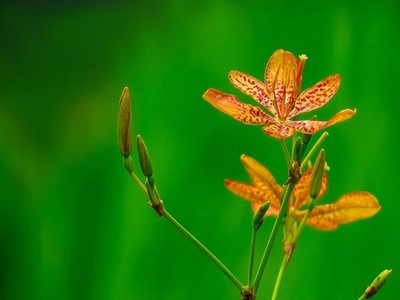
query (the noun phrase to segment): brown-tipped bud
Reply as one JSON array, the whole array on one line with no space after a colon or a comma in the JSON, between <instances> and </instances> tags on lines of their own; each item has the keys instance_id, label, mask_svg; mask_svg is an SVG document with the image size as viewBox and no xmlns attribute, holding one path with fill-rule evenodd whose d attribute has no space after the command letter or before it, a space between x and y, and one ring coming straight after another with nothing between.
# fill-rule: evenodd
<instances>
[{"instance_id":1,"label":"brown-tipped bud","mask_svg":"<svg viewBox=\"0 0 400 300\"><path fill-rule=\"evenodd\" d=\"M125 87L120 98L119 102L117 119L117 136L119 149L121 153L124 157L128 157L132 151L132 141L131 106L131 100L129 90L127 87Z\"/></svg>"},{"instance_id":2,"label":"brown-tipped bud","mask_svg":"<svg viewBox=\"0 0 400 300\"><path fill-rule=\"evenodd\" d=\"M255 213L253 217L253 226L255 230L258 230L261 226L263 222L264 218L265 215L268 210L270 204L269 200L261 205Z\"/></svg>"},{"instance_id":3,"label":"brown-tipped bud","mask_svg":"<svg viewBox=\"0 0 400 300\"><path fill-rule=\"evenodd\" d=\"M316 162L312 171L310 183L310 196L312 199L316 199L319 195L322 183L322 180L325 169L325 150L323 149L322 148L317 158Z\"/></svg>"},{"instance_id":4,"label":"brown-tipped bud","mask_svg":"<svg viewBox=\"0 0 400 300\"><path fill-rule=\"evenodd\" d=\"M143 140L139 134L137 137L137 147L139 156L139 160L140 164L143 174L147 177L151 177L153 174L150 158L147 147L146 146Z\"/></svg>"},{"instance_id":5,"label":"brown-tipped bud","mask_svg":"<svg viewBox=\"0 0 400 300\"><path fill-rule=\"evenodd\" d=\"M385 270L379 274L374 280L370 286L365 290L364 294L366 299L368 299L370 298L378 292L382 287L383 286L390 275L392 271L393 270Z\"/></svg>"}]
</instances>

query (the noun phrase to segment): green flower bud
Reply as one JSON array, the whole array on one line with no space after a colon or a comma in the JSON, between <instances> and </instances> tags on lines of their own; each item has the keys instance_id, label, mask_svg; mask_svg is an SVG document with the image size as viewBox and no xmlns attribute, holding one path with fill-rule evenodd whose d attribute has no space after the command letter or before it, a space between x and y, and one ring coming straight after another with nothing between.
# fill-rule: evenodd
<instances>
[{"instance_id":1,"label":"green flower bud","mask_svg":"<svg viewBox=\"0 0 400 300\"><path fill-rule=\"evenodd\" d=\"M124 157L128 157L132 151L132 137L131 114L131 100L129 90L127 87L125 87L120 98L119 103L117 117L117 136L119 149L121 153Z\"/></svg>"},{"instance_id":2,"label":"green flower bud","mask_svg":"<svg viewBox=\"0 0 400 300\"><path fill-rule=\"evenodd\" d=\"M267 201L260 206L256 212L253 217L253 226L255 230L258 230L261 226L263 222L264 217L270 205L270 203L271 202Z\"/></svg>"},{"instance_id":3,"label":"green flower bud","mask_svg":"<svg viewBox=\"0 0 400 300\"><path fill-rule=\"evenodd\" d=\"M298 161L300 161L302 157L303 153L303 143L300 137L297 137L294 148L294 152L292 158L293 156L293 160Z\"/></svg>"},{"instance_id":4,"label":"green flower bud","mask_svg":"<svg viewBox=\"0 0 400 300\"><path fill-rule=\"evenodd\" d=\"M137 137L137 147L139 156L139 160L140 164L143 174L147 177L152 177L153 173L150 158L147 147L146 146L143 140L139 134Z\"/></svg>"},{"instance_id":5,"label":"green flower bud","mask_svg":"<svg viewBox=\"0 0 400 300\"><path fill-rule=\"evenodd\" d=\"M393 270L385 270L379 274L374 280L370 286L365 290L364 294L366 299L368 299L370 298L378 292L382 287L383 286L390 275L392 271Z\"/></svg>"},{"instance_id":6,"label":"green flower bud","mask_svg":"<svg viewBox=\"0 0 400 300\"><path fill-rule=\"evenodd\" d=\"M310 181L310 196L312 199L316 199L319 195L322 183L322 180L325 168L325 150L323 149L322 148L317 158L315 166L313 168Z\"/></svg>"}]
</instances>

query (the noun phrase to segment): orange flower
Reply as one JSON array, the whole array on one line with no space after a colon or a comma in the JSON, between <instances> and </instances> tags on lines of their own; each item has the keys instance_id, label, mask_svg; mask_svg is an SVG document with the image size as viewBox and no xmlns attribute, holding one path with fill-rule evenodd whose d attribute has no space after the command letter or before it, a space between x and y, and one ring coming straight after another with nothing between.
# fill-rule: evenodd
<instances>
[{"instance_id":1,"label":"orange flower","mask_svg":"<svg viewBox=\"0 0 400 300\"><path fill-rule=\"evenodd\" d=\"M312 111L323 106L334 96L340 85L340 76L336 74L323 79L313 86L300 93L300 89L304 65L307 57L301 54L298 61L290 51L276 50L266 65L264 83L249 75L238 71L230 71L229 79L233 85L265 107L273 116L266 113L261 108L240 102L236 96L224 93L210 87L202 97L218 109L245 124L264 125L263 130L266 134L279 139L289 138L295 131L309 134L313 134L327 127L351 118L355 113L356 109L344 109L327 121L303 120L304 121L290 120L300 114Z\"/></svg>"},{"instance_id":2,"label":"orange flower","mask_svg":"<svg viewBox=\"0 0 400 300\"><path fill-rule=\"evenodd\" d=\"M335 229L342 224L370 217L374 215L380 210L380 206L376 198L371 194L367 192L351 192L340 197L335 203L318 205L313 208L306 222L311 227L321 230L331 230ZM271 215L276 216L279 211L282 192L282 187L276 183L276 181L272 174L263 166L254 159L246 155L242 155L241 160L253 184L242 183L233 180L225 179L225 184L229 190L241 197L250 201L253 211L257 211L261 204L267 201L271 202L267 215ZM305 206L309 199L309 192L312 168L304 173L299 181L294 188L292 196L289 203L289 216L301 220L306 212ZM327 192L328 180L326 174L324 174L319 195L316 200L319 200Z\"/></svg>"}]
</instances>

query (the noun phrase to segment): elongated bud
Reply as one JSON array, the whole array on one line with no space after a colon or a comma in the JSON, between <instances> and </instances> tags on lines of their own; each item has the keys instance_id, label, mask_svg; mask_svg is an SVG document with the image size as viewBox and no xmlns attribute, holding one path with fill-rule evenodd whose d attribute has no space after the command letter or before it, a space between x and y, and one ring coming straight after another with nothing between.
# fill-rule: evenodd
<instances>
[{"instance_id":1,"label":"elongated bud","mask_svg":"<svg viewBox=\"0 0 400 300\"><path fill-rule=\"evenodd\" d=\"M300 137L297 137L294 148L293 150L294 150L292 157L293 157L293 160L298 161L300 161L302 157L303 151L302 152L303 148L302 143L303 145L303 143Z\"/></svg>"},{"instance_id":2,"label":"elongated bud","mask_svg":"<svg viewBox=\"0 0 400 300\"><path fill-rule=\"evenodd\" d=\"M263 222L264 218L265 215L268 210L270 203L271 202L267 201L260 206L256 212L253 217L253 226L255 230L258 230L261 226Z\"/></svg>"},{"instance_id":3,"label":"elongated bud","mask_svg":"<svg viewBox=\"0 0 400 300\"><path fill-rule=\"evenodd\" d=\"M147 147L146 146L143 140L139 134L137 137L137 147L139 156L139 160L140 164L143 174L147 177L152 177L153 173L150 158ZM151 184L155 184L152 181Z\"/></svg>"},{"instance_id":4,"label":"elongated bud","mask_svg":"<svg viewBox=\"0 0 400 300\"><path fill-rule=\"evenodd\" d=\"M392 271L393 270L385 270L379 274L374 280L371 284L365 291L364 294L366 299L368 299L370 298L378 292L382 287L383 286L390 275Z\"/></svg>"},{"instance_id":5,"label":"elongated bud","mask_svg":"<svg viewBox=\"0 0 400 300\"><path fill-rule=\"evenodd\" d=\"M311 176L310 185L310 196L312 199L316 199L319 195L322 183L322 180L325 168L325 150L323 149L322 148L317 158L315 166L313 168Z\"/></svg>"},{"instance_id":6,"label":"elongated bud","mask_svg":"<svg viewBox=\"0 0 400 300\"><path fill-rule=\"evenodd\" d=\"M117 117L117 136L119 149L121 153L124 157L128 157L132 151L132 136L131 113L131 100L129 90L127 87L125 87L120 98L119 103Z\"/></svg>"}]
</instances>

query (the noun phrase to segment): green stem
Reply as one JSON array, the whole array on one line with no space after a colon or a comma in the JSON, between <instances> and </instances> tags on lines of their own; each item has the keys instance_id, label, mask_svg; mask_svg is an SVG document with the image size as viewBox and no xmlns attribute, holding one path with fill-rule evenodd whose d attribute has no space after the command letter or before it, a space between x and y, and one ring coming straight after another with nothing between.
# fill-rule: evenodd
<instances>
[{"instance_id":1,"label":"green stem","mask_svg":"<svg viewBox=\"0 0 400 300\"><path fill-rule=\"evenodd\" d=\"M187 238L197 247L216 265L226 276L240 291L242 291L243 285L217 257L212 253L198 240L185 228L174 218L164 208L163 212L163 216L174 226Z\"/></svg>"},{"instance_id":2,"label":"green stem","mask_svg":"<svg viewBox=\"0 0 400 300\"><path fill-rule=\"evenodd\" d=\"M326 132L324 132L319 138L315 144L313 146L307 155L304 159L301 165L300 171L301 170L303 170L312 156L320 146L324 140L328 137L329 134Z\"/></svg>"},{"instance_id":3,"label":"green stem","mask_svg":"<svg viewBox=\"0 0 400 300\"><path fill-rule=\"evenodd\" d=\"M276 300L278 295L279 291L283 276L284 273L288 264L288 260L286 256L284 256L281 264L277 278L275 284L272 297L271 300Z\"/></svg>"},{"instance_id":4,"label":"green stem","mask_svg":"<svg viewBox=\"0 0 400 300\"><path fill-rule=\"evenodd\" d=\"M357 299L359 300L363 300L367 299L365 294L362 295L362 296Z\"/></svg>"},{"instance_id":5,"label":"green stem","mask_svg":"<svg viewBox=\"0 0 400 300\"><path fill-rule=\"evenodd\" d=\"M300 234L304 227L309 216L311 211L308 208L307 210L301 221L295 234L293 238L293 242L296 243L298 239Z\"/></svg>"},{"instance_id":6,"label":"green stem","mask_svg":"<svg viewBox=\"0 0 400 300\"><path fill-rule=\"evenodd\" d=\"M287 147L287 145L285 141L286 140L280 139L281 146L282 146L285 157L288 167L290 167L290 163L291 161L289 151Z\"/></svg>"},{"instance_id":7,"label":"green stem","mask_svg":"<svg viewBox=\"0 0 400 300\"><path fill-rule=\"evenodd\" d=\"M145 186L140 180L134 172L129 172L130 177L132 178L134 182L135 182L145 195L148 195L147 188Z\"/></svg>"},{"instance_id":8,"label":"green stem","mask_svg":"<svg viewBox=\"0 0 400 300\"><path fill-rule=\"evenodd\" d=\"M254 281L254 289L256 293L260 284L267 262L269 257L278 232L280 226L283 218L287 211L289 200L296 182L291 181L286 187L284 195L282 200L281 207L277 216L271 232L262 259Z\"/></svg>"},{"instance_id":9,"label":"green stem","mask_svg":"<svg viewBox=\"0 0 400 300\"><path fill-rule=\"evenodd\" d=\"M251 286L252 286L252 280L254 261L254 257L256 241L257 234L258 230L257 231L254 227L252 231L252 236L250 250L249 266L248 275L248 285Z\"/></svg>"}]
</instances>

